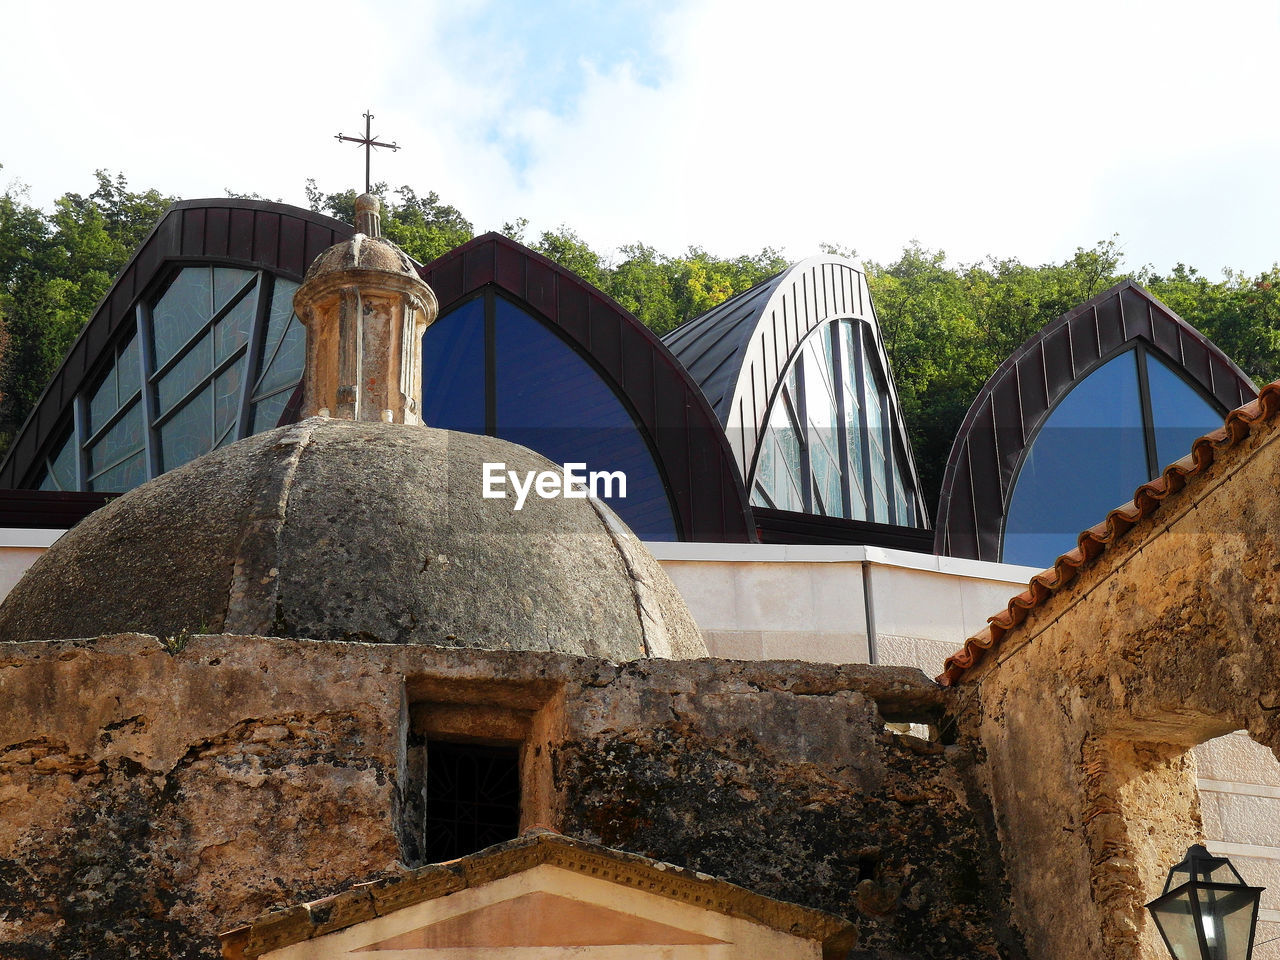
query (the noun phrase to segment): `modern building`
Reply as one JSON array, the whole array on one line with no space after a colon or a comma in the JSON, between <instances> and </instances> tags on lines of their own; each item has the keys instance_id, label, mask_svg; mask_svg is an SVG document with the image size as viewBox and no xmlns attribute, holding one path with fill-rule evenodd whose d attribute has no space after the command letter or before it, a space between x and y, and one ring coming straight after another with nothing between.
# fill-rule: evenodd
<instances>
[{"instance_id":1,"label":"modern building","mask_svg":"<svg viewBox=\"0 0 1280 960\"><path fill-rule=\"evenodd\" d=\"M348 378L322 403L302 388L307 339L293 299L316 258L359 274L377 233L279 204L224 199L175 204L121 273L0 466L7 588L45 547L110 497L160 477L74 529L0 610L0 690L11 704L0 781L14 910L0 941L79 956L87 931L103 956L204 956L221 930L230 956L336 956L373 949L429 958L597 948L630 958L661 942L672 957L754 956L765 942L781 956L1157 956L1138 907L1170 852L1202 836L1262 874L1280 874L1280 763L1235 730L1272 745L1275 690L1244 668L1272 649L1271 519L1248 495L1268 472L1275 392L1236 413L1186 461L1161 469L1257 394L1236 366L1137 285L1121 284L1048 326L999 368L973 406L951 453L936 527L927 517L866 278L841 257L810 258L659 339L579 277L501 235L484 235L426 266L389 254L382 271L430 289L413 306L372 291L363 273L323 313L337 332L383 308L432 313L419 358L423 391L388 425L342 424L341 407L399 380L401 372ZM529 452L627 478L600 496L638 537L587 503L531 501L527 514L479 497L482 459L537 469ZM555 915L614 939L566 943L535 920ZM374 337L334 363L412 362ZM1157 687L1162 671L1194 686L1185 716ZM1237 541L1204 528L1246 504ZM1280 901L1266 900L1261 931L1280 928ZM1186 749L1208 740L1197 784ZM1162 630L1180 637L1178 652L1151 645ZM1193 673L1211 645L1224 665Z\"/></svg>"}]
</instances>

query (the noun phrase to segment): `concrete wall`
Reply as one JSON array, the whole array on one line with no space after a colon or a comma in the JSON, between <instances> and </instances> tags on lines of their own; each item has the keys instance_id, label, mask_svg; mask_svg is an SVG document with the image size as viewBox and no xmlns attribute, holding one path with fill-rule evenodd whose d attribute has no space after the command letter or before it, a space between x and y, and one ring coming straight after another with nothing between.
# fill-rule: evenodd
<instances>
[{"instance_id":1,"label":"concrete wall","mask_svg":"<svg viewBox=\"0 0 1280 960\"><path fill-rule=\"evenodd\" d=\"M0 530L0 599L7 595L25 572L35 561L64 531L58 530L28 529L13 528Z\"/></svg>"},{"instance_id":2,"label":"concrete wall","mask_svg":"<svg viewBox=\"0 0 1280 960\"><path fill-rule=\"evenodd\" d=\"M944 557L865 546L760 545L691 543L648 543L649 547L685 597L713 656L748 659L790 658L823 662L868 662L916 666L932 677L941 672L943 659L952 653L1039 570L1033 568Z\"/></svg>"}]
</instances>

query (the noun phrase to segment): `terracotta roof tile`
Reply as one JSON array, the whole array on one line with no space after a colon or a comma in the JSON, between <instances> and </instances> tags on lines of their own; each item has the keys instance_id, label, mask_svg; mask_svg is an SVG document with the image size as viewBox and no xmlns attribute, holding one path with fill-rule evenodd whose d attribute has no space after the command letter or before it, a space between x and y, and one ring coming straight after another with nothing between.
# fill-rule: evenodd
<instances>
[{"instance_id":1,"label":"terracotta roof tile","mask_svg":"<svg viewBox=\"0 0 1280 960\"><path fill-rule=\"evenodd\" d=\"M955 686L979 662L985 652L998 646L1005 635L1019 626L1033 610L1072 582L1080 570L1088 566L1120 537L1155 514L1164 500L1177 494L1203 474L1222 452L1233 447L1260 426L1272 426L1280 407L1280 379L1262 388L1257 399L1228 413L1223 426L1195 440L1190 454L1165 468L1162 475L1138 488L1133 500L1109 512L1104 521L1079 534L1076 548L1059 557L1051 567L1033 577L1025 590L1010 599L1006 608L988 619L988 626L967 639L961 649L946 659L943 672L937 679L943 686Z\"/></svg>"}]
</instances>

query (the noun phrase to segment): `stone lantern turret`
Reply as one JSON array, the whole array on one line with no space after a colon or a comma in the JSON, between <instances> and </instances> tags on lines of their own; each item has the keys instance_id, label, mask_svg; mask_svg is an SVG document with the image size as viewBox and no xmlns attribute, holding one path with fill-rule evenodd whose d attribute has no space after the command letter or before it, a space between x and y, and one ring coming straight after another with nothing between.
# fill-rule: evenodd
<instances>
[{"instance_id":1,"label":"stone lantern turret","mask_svg":"<svg viewBox=\"0 0 1280 960\"><path fill-rule=\"evenodd\" d=\"M437 318L437 299L405 253L381 235L378 199L367 192L356 200L356 233L347 241L325 250L311 265L294 299L294 309L307 331L305 383L301 416L417 424L421 422L420 408L422 365L421 343L426 327Z\"/></svg>"}]
</instances>

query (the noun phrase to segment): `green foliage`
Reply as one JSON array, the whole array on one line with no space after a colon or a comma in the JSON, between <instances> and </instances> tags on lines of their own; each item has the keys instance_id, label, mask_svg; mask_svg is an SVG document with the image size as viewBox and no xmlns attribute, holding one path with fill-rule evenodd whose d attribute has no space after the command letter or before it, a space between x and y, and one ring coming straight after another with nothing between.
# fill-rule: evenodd
<instances>
[{"instance_id":1,"label":"green foliage","mask_svg":"<svg viewBox=\"0 0 1280 960\"><path fill-rule=\"evenodd\" d=\"M1214 283L1193 269L1179 263L1167 277L1145 271L1138 276L1145 286L1173 310L1207 336L1260 385L1280 378L1280 265L1253 277L1238 272L1224 271L1224 280Z\"/></svg>"},{"instance_id":2,"label":"green foliage","mask_svg":"<svg viewBox=\"0 0 1280 960\"><path fill-rule=\"evenodd\" d=\"M623 245L618 252L621 259L613 263L594 251L569 228L562 226L557 231L544 233L533 248L592 283L632 313L657 335L662 335L679 324L756 285L786 268L787 262L776 249L766 248L758 254L726 259L713 256L699 247L692 247L682 256L667 256L642 243ZM525 222L520 220L515 229L523 230Z\"/></svg>"},{"instance_id":3,"label":"green foliage","mask_svg":"<svg viewBox=\"0 0 1280 960\"><path fill-rule=\"evenodd\" d=\"M421 263L429 262L471 239L474 234L473 227L454 206L441 203L438 194L432 191L421 198L410 186L402 186L395 191L399 202L389 199L387 183L379 182L371 189L381 202L382 234ZM307 179L305 191L312 212L324 213L348 223L355 223L355 189L326 194L319 190L314 179Z\"/></svg>"},{"instance_id":4,"label":"green foliage","mask_svg":"<svg viewBox=\"0 0 1280 960\"><path fill-rule=\"evenodd\" d=\"M55 202L52 213L43 212L27 203L25 187L10 185L0 197L0 360L0 450L5 449L89 316L137 245L142 241L171 200L154 190L130 192L125 176L98 170L96 189L87 196L67 192Z\"/></svg>"}]
</instances>

